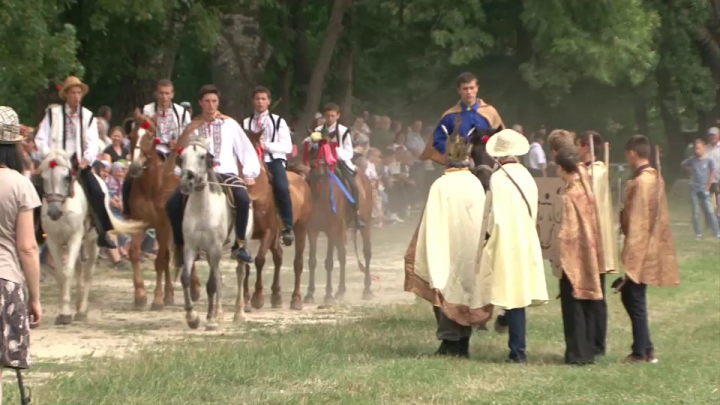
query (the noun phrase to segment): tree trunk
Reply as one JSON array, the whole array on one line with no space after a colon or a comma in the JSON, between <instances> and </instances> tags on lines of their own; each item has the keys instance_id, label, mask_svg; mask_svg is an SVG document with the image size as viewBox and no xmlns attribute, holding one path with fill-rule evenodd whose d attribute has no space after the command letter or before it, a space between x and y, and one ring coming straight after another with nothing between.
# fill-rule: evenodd
<instances>
[{"instance_id":1,"label":"tree trunk","mask_svg":"<svg viewBox=\"0 0 720 405\"><path fill-rule=\"evenodd\" d=\"M312 73L306 101L299 123L298 128L309 127L318 108L320 101L324 80L334 52L334 49L343 27L342 22L345 11L352 5L352 0L334 0L330 19L328 23L327 32L323 41L318 58Z\"/></svg>"},{"instance_id":2,"label":"tree trunk","mask_svg":"<svg viewBox=\"0 0 720 405\"><path fill-rule=\"evenodd\" d=\"M306 0L290 0L290 24L294 33L293 38L293 85L297 97L301 99L305 99L308 85L310 80L311 70L310 62L308 59L308 48L306 32L307 28L304 9Z\"/></svg>"},{"instance_id":3,"label":"tree trunk","mask_svg":"<svg viewBox=\"0 0 720 405\"><path fill-rule=\"evenodd\" d=\"M646 99L642 98L636 102L634 110L635 120L637 128L637 133L647 136L649 136L649 121L647 105Z\"/></svg>"},{"instance_id":4,"label":"tree trunk","mask_svg":"<svg viewBox=\"0 0 720 405\"><path fill-rule=\"evenodd\" d=\"M663 156L664 160L663 165L667 170L663 170L663 176L670 185L677 177L678 173L678 169L684 157L684 154L688 141L682 131L681 122L679 118L674 111L670 109L672 77L668 71L659 67L656 71L656 78L658 86L658 94L661 116L664 126L667 148L663 150ZM654 167L654 158L651 161Z\"/></svg>"},{"instance_id":5,"label":"tree trunk","mask_svg":"<svg viewBox=\"0 0 720 405\"><path fill-rule=\"evenodd\" d=\"M256 6L249 8L239 3L231 13L223 15L216 49L213 55L211 71L213 81L219 88L223 89L220 108L223 113L236 119L241 120L252 111L251 90L257 85L262 83L264 71L272 51L270 47L260 36L260 28L257 16L258 11Z\"/></svg>"},{"instance_id":6,"label":"tree trunk","mask_svg":"<svg viewBox=\"0 0 720 405\"><path fill-rule=\"evenodd\" d=\"M288 120L290 119L291 110L291 106L290 102L291 98L292 70L288 63L282 70L280 77L280 92L279 96L282 100L277 109L277 114L278 114Z\"/></svg>"},{"instance_id":7,"label":"tree trunk","mask_svg":"<svg viewBox=\"0 0 720 405\"><path fill-rule=\"evenodd\" d=\"M353 120L352 113L353 91L353 73L354 51L353 47L350 45L344 55L342 62L341 75L338 81L339 88L343 92L338 101L340 103L341 115L341 122L343 125L350 126Z\"/></svg>"}]
</instances>

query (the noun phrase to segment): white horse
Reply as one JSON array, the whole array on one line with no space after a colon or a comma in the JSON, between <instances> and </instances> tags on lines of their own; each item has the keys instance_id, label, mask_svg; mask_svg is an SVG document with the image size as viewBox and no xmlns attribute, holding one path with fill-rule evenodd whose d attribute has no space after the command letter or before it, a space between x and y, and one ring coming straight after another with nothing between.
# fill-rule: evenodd
<instances>
[{"instance_id":1,"label":"white horse","mask_svg":"<svg viewBox=\"0 0 720 405\"><path fill-rule=\"evenodd\" d=\"M46 242L50 253L54 259L57 267L53 273L58 283L61 297L60 314L56 317L55 324L64 325L72 323L73 319L70 303L70 281L74 270L76 279L77 297L75 321L87 321L88 298L98 252L96 244L98 235L93 225L85 192L77 182L69 159L64 151L54 149L46 155L39 167L43 182L44 194L41 211L41 223L46 235ZM123 234L131 234L143 229L145 224L135 221L128 222L116 219L110 214L108 190L103 180L98 178L99 183L105 194L105 207L109 214L114 229L112 233ZM82 247L85 258L79 262ZM63 259L67 252L67 262Z\"/></svg>"},{"instance_id":2,"label":"white horse","mask_svg":"<svg viewBox=\"0 0 720 405\"><path fill-rule=\"evenodd\" d=\"M209 153L203 137L199 137L188 143L182 152L180 165L182 170L180 184L180 191L188 197L183 217L184 263L181 280L184 293L186 320L190 328L195 329L199 326L199 318L193 307L190 292L191 281L190 274L199 250L205 251L210 272L207 284L208 308L206 330L217 330L223 319L222 302L222 275L220 269L220 262L224 247L231 245L236 241L235 230L234 209L219 184L219 178L213 170L213 159ZM245 275L244 265L239 262L236 269L238 292L236 302L235 323L245 322L243 283ZM251 206L245 240L251 240L253 225L253 214Z\"/></svg>"}]
</instances>

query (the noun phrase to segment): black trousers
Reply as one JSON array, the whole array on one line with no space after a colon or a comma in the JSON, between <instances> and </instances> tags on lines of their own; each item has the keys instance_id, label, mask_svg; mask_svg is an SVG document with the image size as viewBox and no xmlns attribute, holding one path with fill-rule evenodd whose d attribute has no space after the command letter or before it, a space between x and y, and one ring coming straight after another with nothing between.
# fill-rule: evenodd
<instances>
[{"instance_id":1,"label":"black trousers","mask_svg":"<svg viewBox=\"0 0 720 405\"><path fill-rule=\"evenodd\" d=\"M462 339L471 337L472 333L472 327L459 324L446 316L439 307L433 306L433 310L437 321L437 331L436 333L438 340L444 340L456 342Z\"/></svg>"},{"instance_id":2,"label":"black trousers","mask_svg":"<svg viewBox=\"0 0 720 405\"><path fill-rule=\"evenodd\" d=\"M284 225L287 229L292 228L293 220L292 202L289 187L289 183L285 166L285 161L281 159L275 159L271 162L267 162L266 165L273 179L273 190L277 204L278 204L279 212Z\"/></svg>"},{"instance_id":3,"label":"black trousers","mask_svg":"<svg viewBox=\"0 0 720 405\"><path fill-rule=\"evenodd\" d=\"M606 343L607 331L608 315L607 304L605 294L606 294L605 283L605 274L601 274L600 279L601 287L604 299L592 301L592 318L594 322L594 328L593 351L595 355L605 355L606 351Z\"/></svg>"},{"instance_id":4,"label":"black trousers","mask_svg":"<svg viewBox=\"0 0 720 405\"><path fill-rule=\"evenodd\" d=\"M184 241L182 227L185 204L185 200L179 186L166 203L166 211L172 227L174 243L177 247L184 246ZM235 216L235 230L237 239L244 240L249 217L250 199L246 189L239 187L232 187L231 189L234 197L236 209ZM218 176L223 182L232 176L224 174L218 174Z\"/></svg>"},{"instance_id":5,"label":"black trousers","mask_svg":"<svg viewBox=\"0 0 720 405\"><path fill-rule=\"evenodd\" d=\"M621 300L631 320L633 337L632 354L637 357L646 357L648 351L654 349L650 335L648 318L646 292L648 287L644 284L637 284L628 278L621 290Z\"/></svg>"},{"instance_id":6,"label":"black trousers","mask_svg":"<svg viewBox=\"0 0 720 405\"><path fill-rule=\"evenodd\" d=\"M594 313L594 302L590 300L579 300L573 297L573 286L567 277L564 274L560 280L560 296L565 340L566 344L565 359L565 364L590 364L594 362L594 344L595 340L594 331L595 324Z\"/></svg>"},{"instance_id":7,"label":"black trousers","mask_svg":"<svg viewBox=\"0 0 720 405\"><path fill-rule=\"evenodd\" d=\"M99 235L101 235L113 229L112 223L110 219L109 213L105 206L105 194L102 189L97 178L92 171L92 169L89 165L87 168L80 170L78 175L82 183L87 194L88 201L94 213L94 217L95 227Z\"/></svg>"},{"instance_id":8,"label":"black trousers","mask_svg":"<svg viewBox=\"0 0 720 405\"><path fill-rule=\"evenodd\" d=\"M355 179L355 172L341 160L337 166L341 177L344 181L349 190L348 190L352 196L355 201L354 205L356 212L359 208L358 193L357 185Z\"/></svg>"}]
</instances>

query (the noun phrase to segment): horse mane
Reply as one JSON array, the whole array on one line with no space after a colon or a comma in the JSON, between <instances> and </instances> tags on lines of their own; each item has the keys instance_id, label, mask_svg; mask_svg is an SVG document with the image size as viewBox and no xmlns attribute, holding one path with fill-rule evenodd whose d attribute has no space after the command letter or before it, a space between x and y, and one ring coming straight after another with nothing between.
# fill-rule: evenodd
<instances>
[{"instance_id":1,"label":"horse mane","mask_svg":"<svg viewBox=\"0 0 720 405\"><path fill-rule=\"evenodd\" d=\"M44 171L49 169L49 162L54 160L58 166L70 168L71 164L69 160L66 156L66 152L60 149L53 149L44 157L41 163L38 167L39 170Z\"/></svg>"}]
</instances>

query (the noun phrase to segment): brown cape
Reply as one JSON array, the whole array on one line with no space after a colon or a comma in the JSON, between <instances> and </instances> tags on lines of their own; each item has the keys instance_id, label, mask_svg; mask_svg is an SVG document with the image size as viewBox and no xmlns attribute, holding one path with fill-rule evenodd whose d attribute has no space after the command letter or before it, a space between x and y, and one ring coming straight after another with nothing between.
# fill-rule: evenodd
<instances>
[{"instance_id":1,"label":"brown cape","mask_svg":"<svg viewBox=\"0 0 720 405\"><path fill-rule=\"evenodd\" d=\"M656 286L673 286L679 284L679 274L674 241L670 226L669 215L669 210L666 197L664 181L653 168L647 168L627 182L625 205L621 213L621 224L622 230L625 235L625 241L621 257L627 275L633 282Z\"/></svg>"},{"instance_id":2,"label":"brown cape","mask_svg":"<svg viewBox=\"0 0 720 405\"><path fill-rule=\"evenodd\" d=\"M567 184L563 199L563 215L561 227L559 234L559 247L561 268L573 286L573 298L581 300L601 300L603 296L599 276L604 267L604 255L602 247L602 240L599 229L595 199L587 179L581 173L577 178Z\"/></svg>"},{"instance_id":3,"label":"brown cape","mask_svg":"<svg viewBox=\"0 0 720 405\"><path fill-rule=\"evenodd\" d=\"M483 100L479 99L478 102L479 108L475 111L490 123L491 128L496 129L501 129L504 125L500 116L496 109L491 105L484 102ZM442 165L446 164L444 155L438 152L433 145L434 137L434 131L430 136L424 150L419 158L422 162L429 159ZM446 111L441 118L443 118L449 114L463 112L459 101L455 106Z\"/></svg>"}]
</instances>

